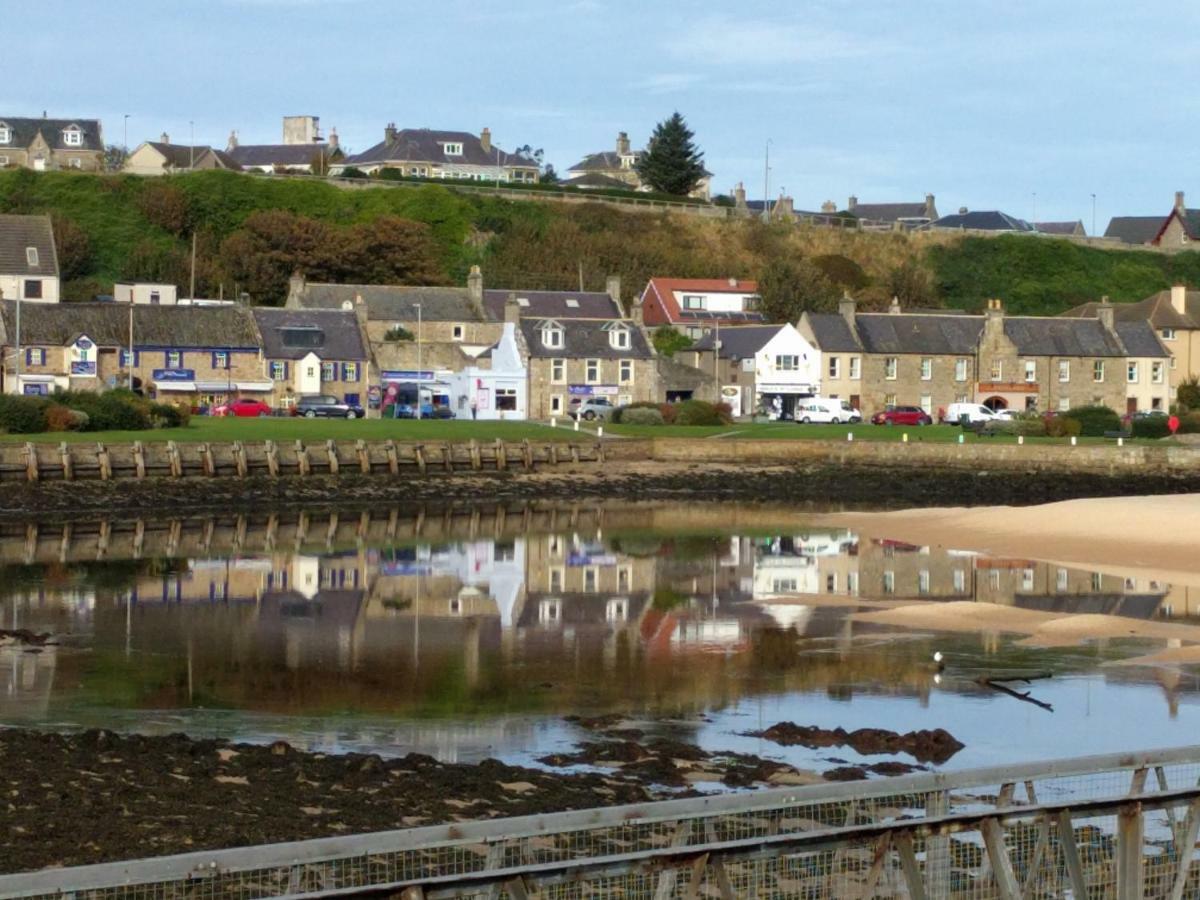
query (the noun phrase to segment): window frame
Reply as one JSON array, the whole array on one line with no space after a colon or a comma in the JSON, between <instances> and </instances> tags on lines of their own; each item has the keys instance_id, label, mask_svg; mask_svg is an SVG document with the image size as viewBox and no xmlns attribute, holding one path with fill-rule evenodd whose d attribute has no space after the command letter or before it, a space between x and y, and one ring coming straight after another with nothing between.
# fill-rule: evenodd
<instances>
[{"instance_id":1,"label":"window frame","mask_svg":"<svg viewBox=\"0 0 1200 900\"><path fill-rule=\"evenodd\" d=\"M1127 360L1126 381L1127 384L1140 384L1140 366L1138 360Z\"/></svg>"},{"instance_id":2,"label":"window frame","mask_svg":"<svg viewBox=\"0 0 1200 900\"><path fill-rule=\"evenodd\" d=\"M565 384L567 380L567 359L555 357L550 360L550 384Z\"/></svg>"},{"instance_id":3,"label":"window frame","mask_svg":"<svg viewBox=\"0 0 1200 900\"><path fill-rule=\"evenodd\" d=\"M585 383L591 385L597 384L601 383L602 375L602 367L600 358L590 358L585 360Z\"/></svg>"},{"instance_id":4,"label":"window frame","mask_svg":"<svg viewBox=\"0 0 1200 900\"><path fill-rule=\"evenodd\" d=\"M618 384L632 384L634 381L634 369L633 360L623 359L619 361Z\"/></svg>"},{"instance_id":5,"label":"window frame","mask_svg":"<svg viewBox=\"0 0 1200 900\"><path fill-rule=\"evenodd\" d=\"M1093 383L1104 383L1106 371L1105 360L1093 360Z\"/></svg>"},{"instance_id":6,"label":"window frame","mask_svg":"<svg viewBox=\"0 0 1200 900\"><path fill-rule=\"evenodd\" d=\"M1023 360L1024 380L1025 384L1037 384L1037 365L1036 360L1028 359Z\"/></svg>"},{"instance_id":7,"label":"window frame","mask_svg":"<svg viewBox=\"0 0 1200 900\"><path fill-rule=\"evenodd\" d=\"M957 357L955 361L955 381L959 383L967 382L969 367L968 359L964 357Z\"/></svg>"},{"instance_id":8,"label":"window frame","mask_svg":"<svg viewBox=\"0 0 1200 900\"><path fill-rule=\"evenodd\" d=\"M231 355L229 351L225 350L211 351L211 368L215 370L227 370L231 369Z\"/></svg>"},{"instance_id":9,"label":"window frame","mask_svg":"<svg viewBox=\"0 0 1200 900\"><path fill-rule=\"evenodd\" d=\"M920 380L925 381L930 381L933 377L933 357L921 357L920 362Z\"/></svg>"},{"instance_id":10,"label":"window frame","mask_svg":"<svg viewBox=\"0 0 1200 900\"><path fill-rule=\"evenodd\" d=\"M828 377L832 379L840 378L840 356L829 356L828 361Z\"/></svg>"},{"instance_id":11,"label":"window frame","mask_svg":"<svg viewBox=\"0 0 1200 900\"><path fill-rule=\"evenodd\" d=\"M82 130L76 127L72 127L64 130L62 133L64 145L68 147L79 148L83 146L83 135Z\"/></svg>"},{"instance_id":12,"label":"window frame","mask_svg":"<svg viewBox=\"0 0 1200 900\"><path fill-rule=\"evenodd\" d=\"M332 361L322 361L320 379L321 383L330 383L337 380L338 370L337 364Z\"/></svg>"},{"instance_id":13,"label":"window frame","mask_svg":"<svg viewBox=\"0 0 1200 900\"><path fill-rule=\"evenodd\" d=\"M898 380L898 365L899 359L895 356L884 357L884 379L890 381Z\"/></svg>"},{"instance_id":14,"label":"window frame","mask_svg":"<svg viewBox=\"0 0 1200 900\"><path fill-rule=\"evenodd\" d=\"M184 363L185 358L183 350L168 350L164 352L164 368L168 370L179 370L185 368ZM173 358L176 358L176 362L172 362Z\"/></svg>"},{"instance_id":15,"label":"window frame","mask_svg":"<svg viewBox=\"0 0 1200 900\"><path fill-rule=\"evenodd\" d=\"M1058 362L1058 379L1059 383L1069 383L1071 379L1071 361L1067 359L1060 359Z\"/></svg>"},{"instance_id":16,"label":"window frame","mask_svg":"<svg viewBox=\"0 0 1200 900\"><path fill-rule=\"evenodd\" d=\"M848 376L850 380L861 380L861 356L852 356L848 357L849 361L848 367L849 371Z\"/></svg>"}]
</instances>

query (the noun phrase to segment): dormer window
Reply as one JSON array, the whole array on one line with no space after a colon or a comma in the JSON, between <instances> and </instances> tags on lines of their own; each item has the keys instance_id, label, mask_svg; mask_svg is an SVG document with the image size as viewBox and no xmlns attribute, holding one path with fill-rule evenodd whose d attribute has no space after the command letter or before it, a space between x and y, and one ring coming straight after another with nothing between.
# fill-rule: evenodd
<instances>
[{"instance_id":1,"label":"dormer window","mask_svg":"<svg viewBox=\"0 0 1200 900\"><path fill-rule=\"evenodd\" d=\"M444 142L442 146L444 154L448 156L463 156L463 144L460 142Z\"/></svg>"},{"instance_id":2,"label":"dormer window","mask_svg":"<svg viewBox=\"0 0 1200 900\"><path fill-rule=\"evenodd\" d=\"M26 247L26 253L27 265L31 268L37 268L39 265L39 258L38 249L35 247Z\"/></svg>"},{"instance_id":3,"label":"dormer window","mask_svg":"<svg viewBox=\"0 0 1200 900\"><path fill-rule=\"evenodd\" d=\"M611 348L620 350L628 350L630 347L630 334L628 328L621 326L610 330L609 336Z\"/></svg>"},{"instance_id":4,"label":"dormer window","mask_svg":"<svg viewBox=\"0 0 1200 900\"><path fill-rule=\"evenodd\" d=\"M82 133L78 126L72 126L63 131L63 139L66 146L75 147L82 146Z\"/></svg>"},{"instance_id":5,"label":"dormer window","mask_svg":"<svg viewBox=\"0 0 1200 900\"><path fill-rule=\"evenodd\" d=\"M12 139L12 129L7 125L0 122L0 144L9 144Z\"/></svg>"},{"instance_id":6,"label":"dormer window","mask_svg":"<svg viewBox=\"0 0 1200 900\"><path fill-rule=\"evenodd\" d=\"M546 348L555 349L562 348L564 344L564 336L562 327L556 323L550 322L541 326L541 339L543 344Z\"/></svg>"}]
</instances>

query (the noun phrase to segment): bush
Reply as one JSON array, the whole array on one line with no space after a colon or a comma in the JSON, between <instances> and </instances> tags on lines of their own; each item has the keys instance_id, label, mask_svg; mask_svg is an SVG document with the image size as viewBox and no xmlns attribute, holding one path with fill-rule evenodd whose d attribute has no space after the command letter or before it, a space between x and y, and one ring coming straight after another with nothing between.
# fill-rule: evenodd
<instances>
[{"instance_id":1,"label":"bush","mask_svg":"<svg viewBox=\"0 0 1200 900\"><path fill-rule=\"evenodd\" d=\"M86 431L121 430L143 430L151 427L150 403L133 392L123 389L104 392L78 391L57 393L52 397L55 403L85 413L87 417Z\"/></svg>"},{"instance_id":2,"label":"bush","mask_svg":"<svg viewBox=\"0 0 1200 900\"><path fill-rule=\"evenodd\" d=\"M186 427L190 421L191 411L189 407L177 404L157 402L150 404L148 412L152 426L156 428L169 428Z\"/></svg>"},{"instance_id":3,"label":"bush","mask_svg":"<svg viewBox=\"0 0 1200 900\"><path fill-rule=\"evenodd\" d=\"M624 417L627 412L633 410L655 410L661 412L662 405L655 402L643 401L638 401L621 407L617 407L612 413L611 420L612 424L620 424L628 421ZM664 422L667 417L664 415Z\"/></svg>"},{"instance_id":4,"label":"bush","mask_svg":"<svg viewBox=\"0 0 1200 900\"><path fill-rule=\"evenodd\" d=\"M45 410L46 430L52 432L62 432L75 430L77 421L72 410L65 406L55 403L50 403Z\"/></svg>"},{"instance_id":5,"label":"bush","mask_svg":"<svg viewBox=\"0 0 1200 900\"><path fill-rule=\"evenodd\" d=\"M677 405L675 424L686 426L718 426L726 424L730 421L728 414L729 407L724 404L717 405L695 399L683 401Z\"/></svg>"},{"instance_id":6,"label":"bush","mask_svg":"<svg viewBox=\"0 0 1200 900\"><path fill-rule=\"evenodd\" d=\"M1194 376L1185 380L1178 385L1176 393L1177 404L1183 411L1200 410L1200 381Z\"/></svg>"},{"instance_id":7,"label":"bush","mask_svg":"<svg viewBox=\"0 0 1200 900\"><path fill-rule=\"evenodd\" d=\"M13 395L0 395L0 432L15 434L28 434L46 431L46 408L49 404L42 398Z\"/></svg>"},{"instance_id":8,"label":"bush","mask_svg":"<svg viewBox=\"0 0 1200 900\"><path fill-rule=\"evenodd\" d=\"M1187 412L1180 416L1180 426L1177 433L1184 434L1200 434L1200 410Z\"/></svg>"},{"instance_id":9,"label":"bush","mask_svg":"<svg viewBox=\"0 0 1200 900\"><path fill-rule=\"evenodd\" d=\"M1079 420L1059 415L1046 421L1046 434L1051 437L1068 437L1079 436L1081 432L1081 424Z\"/></svg>"},{"instance_id":10,"label":"bush","mask_svg":"<svg viewBox=\"0 0 1200 900\"><path fill-rule=\"evenodd\" d=\"M657 405L666 425L670 425L675 424L678 412L678 405L674 403L663 403Z\"/></svg>"},{"instance_id":11,"label":"bush","mask_svg":"<svg viewBox=\"0 0 1200 900\"><path fill-rule=\"evenodd\" d=\"M989 421L984 425L983 433L990 435L1004 435L1034 437L1047 436L1047 423L1039 417L1023 417L1015 419Z\"/></svg>"},{"instance_id":12,"label":"bush","mask_svg":"<svg viewBox=\"0 0 1200 900\"><path fill-rule=\"evenodd\" d=\"M650 408L640 407L625 410L621 418L621 424L651 426L660 426L664 424L663 416L657 408Z\"/></svg>"},{"instance_id":13,"label":"bush","mask_svg":"<svg viewBox=\"0 0 1200 900\"><path fill-rule=\"evenodd\" d=\"M1168 424L1168 416L1152 416L1133 419L1131 423L1132 436L1137 438L1158 439L1170 436L1170 430Z\"/></svg>"},{"instance_id":14,"label":"bush","mask_svg":"<svg viewBox=\"0 0 1200 900\"><path fill-rule=\"evenodd\" d=\"M1084 436L1103 437L1106 432L1123 430L1120 418L1114 410L1101 405L1073 408L1061 414L1060 418L1080 422L1080 434Z\"/></svg>"}]
</instances>

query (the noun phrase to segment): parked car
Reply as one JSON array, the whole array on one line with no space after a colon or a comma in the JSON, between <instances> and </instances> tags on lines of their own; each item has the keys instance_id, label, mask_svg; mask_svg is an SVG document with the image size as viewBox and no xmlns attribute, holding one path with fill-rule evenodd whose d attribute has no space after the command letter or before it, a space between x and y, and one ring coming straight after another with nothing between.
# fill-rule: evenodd
<instances>
[{"instance_id":1,"label":"parked car","mask_svg":"<svg viewBox=\"0 0 1200 900\"><path fill-rule=\"evenodd\" d=\"M976 403L951 403L947 408L942 422L950 424L959 424L964 421L971 423L989 422L998 418L997 413L984 405Z\"/></svg>"},{"instance_id":2,"label":"parked car","mask_svg":"<svg viewBox=\"0 0 1200 900\"><path fill-rule=\"evenodd\" d=\"M798 400L793 419L799 423L825 423L832 424L861 422L862 418L861 412L845 400L812 397Z\"/></svg>"},{"instance_id":3,"label":"parked car","mask_svg":"<svg viewBox=\"0 0 1200 900\"><path fill-rule=\"evenodd\" d=\"M331 395L306 395L299 398L292 410L293 416L302 416L307 418L326 417L355 418L361 418L366 414L361 407L344 403Z\"/></svg>"},{"instance_id":4,"label":"parked car","mask_svg":"<svg viewBox=\"0 0 1200 900\"><path fill-rule=\"evenodd\" d=\"M1002 409L995 411L995 418L1002 421L1015 421L1027 414L1019 410L1009 409Z\"/></svg>"},{"instance_id":5,"label":"parked car","mask_svg":"<svg viewBox=\"0 0 1200 900\"><path fill-rule=\"evenodd\" d=\"M272 415L272 408L263 401L250 398L238 398L213 407L210 414L214 416L223 417L231 416L242 417L267 417Z\"/></svg>"},{"instance_id":6,"label":"parked car","mask_svg":"<svg viewBox=\"0 0 1200 900\"><path fill-rule=\"evenodd\" d=\"M1147 410L1139 410L1132 413L1126 413L1121 418L1122 426L1129 427L1134 420L1140 420L1159 417L1164 418L1168 418L1167 411L1160 409L1151 409Z\"/></svg>"},{"instance_id":7,"label":"parked car","mask_svg":"<svg viewBox=\"0 0 1200 900\"><path fill-rule=\"evenodd\" d=\"M594 397L580 398L576 397L570 401L568 415L573 419L583 419L589 421L598 419L603 420L609 419L614 409L613 404L605 397Z\"/></svg>"},{"instance_id":8,"label":"parked car","mask_svg":"<svg viewBox=\"0 0 1200 900\"><path fill-rule=\"evenodd\" d=\"M932 417L919 407L911 406L888 406L883 410L874 414L871 420L872 424L881 425L913 425L920 426L932 424Z\"/></svg>"}]
</instances>

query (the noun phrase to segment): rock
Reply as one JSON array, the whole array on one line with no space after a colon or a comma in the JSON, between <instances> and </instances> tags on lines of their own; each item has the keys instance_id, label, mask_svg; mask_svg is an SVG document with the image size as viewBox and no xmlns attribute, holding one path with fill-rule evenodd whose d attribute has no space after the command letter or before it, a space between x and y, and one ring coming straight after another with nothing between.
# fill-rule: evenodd
<instances>
[{"instance_id":1,"label":"rock","mask_svg":"<svg viewBox=\"0 0 1200 900\"><path fill-rule=\"evenodd\" d=\"M800 745L813 749L837 746L848 746L863 755L907 753L922 762L944 763L965 746L944 729L920 730L902 734L884 729L866 728L847 733L843 728L825 729L815 726L801 726L785 721L758 732L748 732L747 736L760 737L785 746Z\"/></svg>"}]
</instances>

